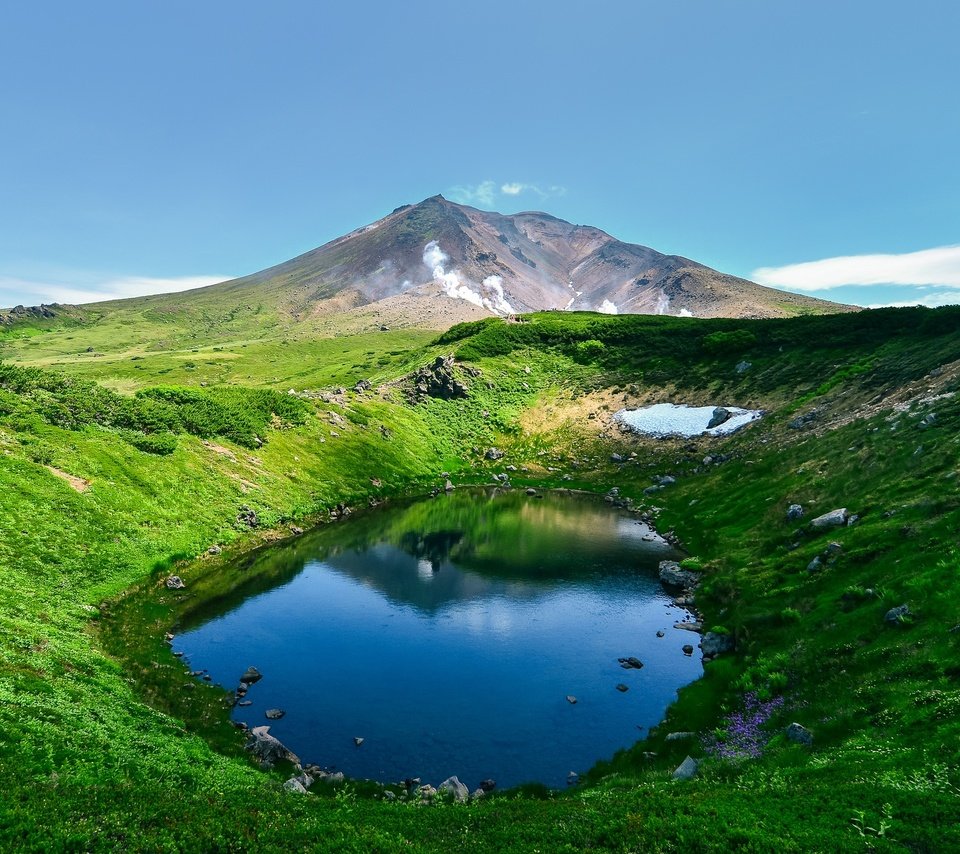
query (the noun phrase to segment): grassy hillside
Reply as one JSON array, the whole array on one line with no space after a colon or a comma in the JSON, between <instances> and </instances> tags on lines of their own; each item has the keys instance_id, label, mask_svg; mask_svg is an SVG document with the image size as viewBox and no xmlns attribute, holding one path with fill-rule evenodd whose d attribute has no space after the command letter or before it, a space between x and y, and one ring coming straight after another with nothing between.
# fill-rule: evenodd
<instances>
[{"instance_id":1,"label":"grassy hillside","mask_svg":"<svg viewBox=\"0 0 960 854\"><path fill-rule=\"evenodd\" d=\"M958 567L960 311L912 309L771 321L698 321L651 317L543 314L517 325L494 320L456 327L442 336L387 332L362 339L310 338L206 345L199 359L162 343L136 362L130 354L143 330L102 334L102 358L84 356L92 328L3 332L3 353L18 359L0 370L0 566L0 762L7 788L0 805L0 839L5 850L315 848L344 850L945 851L960 849L960 629ZM465 806L386 803L351 782L304 799L281 790L284 775L259 772L246 760L217 690L190 683L162 641L169 613L161 580L174 569L194 588L218 591L235 583L229 561L299 524L325 521L330 507L429 491L449 471L457 483L482 482L514 465L513 483L621 490L679 536L704 579L696 598L706 626L733 634L737 650L706 664L706 677L686 689L662 726L634 748L603 763L573 792L511 792ZM725 439L653 440L620 434L608 417L623 404L664 401L755 406L768 415ZM442 351L481 371L465 400L409 402L399 378ZM286 393L374 377L378 390L327 398ZM854 526L816 533L808 520L841 506L860 517ZM133 585L156 596L156 607L131 622L122 592ZM675 783L669 775L688 752L704 759L697 779ZM815 733L812 748L789 743L782 730L795 720ZM643 492L663 473L678 481L653 495ZM889 625L883 615L906 602L910 616ZM665 741L667 732L697 731L693 741ZM494 443L507 455L490 463L481 452ZM258 513L255 529L237 517L246 506ZM792 503L804 505L803 520L786 520ZM55 355L72 334L76 350Z\"/></svg>"}]
</instances>

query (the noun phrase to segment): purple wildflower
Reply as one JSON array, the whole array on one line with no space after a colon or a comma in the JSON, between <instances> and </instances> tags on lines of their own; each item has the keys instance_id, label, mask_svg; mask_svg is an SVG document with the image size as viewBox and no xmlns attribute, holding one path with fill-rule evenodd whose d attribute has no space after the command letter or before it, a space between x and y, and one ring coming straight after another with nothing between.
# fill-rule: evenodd
<instances>
[{"instance_id":1,"label":"purple wildflower","mask_svg":"<svg viewBox=\"0 0 960 854\"><path fill-rule=\"evenodd\" d=\"M744 695L743 709L730 715L724 722L725 733L707 737L704 742L704 748L710 754L725 759L735 761L747 758L755 758L760 756L769 738L761 728L784 703L784 697L778 697L768 700L761 700L754 691Z\"/></svg>"}]
</instances>

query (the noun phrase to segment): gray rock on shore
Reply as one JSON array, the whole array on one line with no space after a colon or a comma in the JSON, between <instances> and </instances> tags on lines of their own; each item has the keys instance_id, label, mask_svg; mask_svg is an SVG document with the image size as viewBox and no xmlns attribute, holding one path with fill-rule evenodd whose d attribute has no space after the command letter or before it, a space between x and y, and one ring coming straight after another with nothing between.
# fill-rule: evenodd
<instances>
[{"instance_id":1,"label":"gray rock on shore","mask_svg":"<svg viewBox=\"0 0 960 854\"><path fill-rule=\"evenodd\" d=\"M684 588L694 586L699 582L699 577L698 573L681 568L679 563L675 561L666 560L659 563L659 577L661 582L667 586Z\"/></svg>"}]
</instances>

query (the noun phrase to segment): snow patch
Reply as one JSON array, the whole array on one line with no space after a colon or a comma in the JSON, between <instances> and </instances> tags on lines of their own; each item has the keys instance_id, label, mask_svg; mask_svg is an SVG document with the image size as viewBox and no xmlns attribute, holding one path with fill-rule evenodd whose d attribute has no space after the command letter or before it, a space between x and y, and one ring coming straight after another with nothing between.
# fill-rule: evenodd
<instances>
[{"instance_id":1,"label":"snow patch","mask_svg":"<svg viewBox=\"0 0 960 854\"><path fill-rule=\"evenodd\" d=\"M619 313L618 307L608 299L605 299L596 310L597 312L607 314L615 315Z\"/></svg>"},{"instance_id":2,"label":"snow patch","mask_svg":"<svg viewBox=\"0 0 960 854\"><path fill-rule=\"evenodd\" d=\"M734 407L725 407L731 414L728 420L713 428L708 428L716 407L712 406L694 407L663 403L632 410L622 409L615 413L614 419L634 431L655 436L676 436L691 437L705 434L713 436L728 435L763 416L763 410L751 410Z\"/></svg>"}]
</instances>

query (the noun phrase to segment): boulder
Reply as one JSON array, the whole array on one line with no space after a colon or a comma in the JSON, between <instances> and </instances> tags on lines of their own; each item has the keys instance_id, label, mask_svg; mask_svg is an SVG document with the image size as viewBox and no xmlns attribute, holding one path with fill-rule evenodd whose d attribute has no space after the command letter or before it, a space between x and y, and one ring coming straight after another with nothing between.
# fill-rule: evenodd
<instances>
[{"instance_id":1,"label":"boulder","mask_svg":"<svg viewBox=\"0 0 960 854\"><path fill-rule=\"evenodd\" d=\"M796 521L802 518L804 512L801 504L791 504L787 510L786 517L788 521Z\"/></svg>"},{"instance_id":2,"label":"boulder","mask_svg":"<svg viewBox=\"0 0 960 854\"><path fill-rule=\"evenodd\" d=\"M285 711L281 709L277 708L273 708L265 710L265 717L270 720L279 720L285 716Z\"/></svg>"},{"instance_id":3,"label":"boulder","mask_svg":"<svg viewBox=\"0 0 960 854\"><path fill-rule=\"evenodd\" d=\"M616 689L621 693L626 692L630 689L629 688L626 684L622 683L620 683L616 685Z\"/></svg>"},{"instance_id":4,"label":"boulder","mask_svg":"<svg viewBox=\"0 0 960 854\"><path fill-rule=\"evenodd\" d=\"M236 517L237 523L252 528L258 527L259 522L258 517L255 511L247 505L242 505Z\"/></svg>"},{"instance_id":5,"label":"boulder","mask_svg":"<svg viewBox=\"0 0 960 854\"><path fill-rule=\"evenodd\" d=\"M208 554L213 555L217 555L221 554L222 550L219 545L211 545L208 549Z\"/></svg>"},{"instance_id":6,"label":"boulder","mask_svg":"<svg viewBox=\"0 0 960 854\"><path fill-rule=\"evenodd\" d=\"M849 518L849 514L847 508L838 508L813 519L810 523L811 528L818 529L824 529L846 525Z\"/></svg>"},{"instance_id":7,"label":"boulder","mask_svg":"<svg viewBox=\"0 0 960 854\"><path fill-rule=\"evenodd\" d=\"M911 616L911 612L908 604L904 603L889 610L885 615L884 620L888 625L897 626L903 622L903 618Z\"/></svg>"},{"instance_id":8,"label":"boulder","mask_svg":"<svg viewBox=\"0 0 960 854\"><path fill-rule=\"evenodd\" d=\"M708 421L707 430L721 425L730 419L732 414L729 410L722 406L718 406L713 410L709 423Z\"/></svg>"},{"instance_id":9,"label":"boulder","mask_svg":"<svg viewBox=\"0 0 960 854\"><path fill-rule=\"evenodd\" d=\"M816 573L823 569L824 565L822 560L820 556L816 556L809 562L806 568L808 573Z\"/></svg>"},{"instance_id":10,"label":"boulder","mask_svg":"<svg viewBox=\"0 0 960 854\"><path fill-rule=\"evenodd\" d=\"M298 794L307 794L307 790L297 778L290 778L284 782L283 787L285 791Z\"/></svg>"},{"instance_id":11,"label":"boulder","mask_svg":"<svg viewBox=\"0 0 960 854\"><path fill-rule=\"evenodd\" d=\"M673 779L678 780L689 780L696 776L698 768L698 762L688 755L678 767L674 771L672 775Z\"/></svg>"},{"instance_id":12,"label":"boulder","mask_svg":"<svg viewBox=\"0 0 960 854\"><path fill-rule=\"evenodd\" d=\"M240 678L240 683L246 686L247 685L254 684L262 679L262 675L256 667L250 666L245 671Z\"/></svg>"},{"instance_id":13,"label":"boulder","mask_svg":"<svg viewBox=\"0 0 960 854\"><path fill-rule=\"evenodd\" d=\"M496 787L496 782L492 779L483 779L479 784L479 788L486 792L493 791Z\"/></svg>"},{"instance_id":14,"label":"boulder","mask_svg":"<svg viewBox=\"0 0 960 854\"><path fill-rule=\"evenodd\" d=\"M451 480L447 479L444 485L444 491L448 493L454 491L455 487Z\"/></svg>"},{"instance_id":15,"label":"boulder","mask_svg":"<svg viewBox=\"0 0 960 854\"><path fill-rule=\"evenodd\" d=\"M277 761L286 761L295 764L299 764L299 758L276 738L269 733L270 726L259 726L249 730L246 748L264 767L272 767Z\"/></svg>"},{"instance_id":16,"label":"boulder","mask_svg":"<svg viewBox=\"0 0 960 854\"><path fill-rule=\"evenodd\" d=\"M416 793L421 800L425 802L429 802L437 795L437 789L431 785L427 784L417 788Z\"/></svg>"},{"instance_id":17,"label":"boulder","mask_svg":"<svg viewBox=\"0 0 960 854\"><path fill-rule=\"evenodd\" d=\"M813 733L808 729L799 723L793 722L785 730L785 734L788 740L792 742L801 744L807 746L813 745Z\"/></svg>"},{"instance_id":18,"label":"boulder","mask_svg":"<svg viewBox=\"0 0 960 854\"><path fill-rule=\"evenodd\" d=\"M683 653L688 656L692 656L694 651L694 647L690 644L685 644L682 648Z\"/></svg>"},{"instance_id":19,"label":"boulder","mask_svg":"<svg viewBox=\"0 0 960 854\"><path fill-rule=\"evenodd\" d=\"M577 703L577 698L573 695L566 695L566 701L572 705L573 705Z\"/></svg>"},{"instance_id":20,"label":"boulder","mask_svg":"<svg viewBox=\"0 0 960 854\"><path fill-rule=\"evenodd\" d=\"M679 562L666 560L659 563L659 576L660 580L664 585L683 588L695 586L699 580L699 575L693 571L682 569Z\"/></svg>"},{"instance_id":21,"label":"boulder","mask_svg":"<svg viewBox=\"0 0 960 854\"><path fill-rule=\"evenodd\" d=\"M469 789L455 776L451 776L440 784L438 791L443 794L452 796L453 800L459 803L465 803L469 798Z\"/></svg>"},{"instance_id":22,"label":"boulder","mask_svg":"<svg viewBox=\"0 0 960 854\"><path fill-rule=\"evenodd\" d=\"M737 374L741 374L746 372L752 367L752 363L746 360L742 360L735 366L735 370Z\"/></svg>"},{"instance_id":23,"label":"boulder","mask_svg":"<svg viewBox=\"0 0 960 854\"><path fill-rule=\"evenodd\" d=\"M360 746L364 743L365 739L362 737L354 737L353 740L355 744L355 746L359 747Z\"/></svg>"},{"instance_id":24,"label":"boulder","mask_svg":"<svg viewBox=\"0 0 960 854\"><path fill-rule=\"evenodd\" d=\"M666 735L665 741L673 741L686 740L696 736L696 732L673 732Z\"/></svg>"},{"instance_id":25,"label":"boulder","mask_svg":"<svg viewBox=\"0 0 960 854\"><path fill-rule=\"evenodd\" d=\"M712 632L707 632L703 637L701 643L701 648L703 655L713 657L733 650L734 646L733 638L727 634Z\"/></svg>"},{"instance_id":26,"label":"boulder","mask_svg":"<svg viewBox=\"0 0 960 854\"><path fill-rule=\"evenodd\" d=\"M640 669L643 667L643 663L636 657L631 656L629 657L624 657L618 658L618 662L623 669Z\"/></svg>"},{"instance_id":27,"label":"boulder","mask_svg":"<svg viewBox=\"0 0 960 854\"><path fill-rule=\"evenodd\" d=\"M178 575L172 575L166 579L165 584L168 590L180 590L185 589L186 585Z\"/></svg>"},{"instance_id":28,"label":"boulder","mask_svg":"<svg viewBox=\"0 0 960 854\"><path fill-rule=\"evenodd\" d=\"M504 456L504 452L495 447L491 447L487 449L484 455L487 460L495 461L500 459Z\"/></svg>"},{"instance_id":29,"label":"boulder","mask_svg":"<svg viewBox=\"0 0 960 854\"><path fill-rule=\"evenodd\" d=\"M373 384L368 380L364 379L357 382L353 388L356 393L361 393L371 389Z\"/></svg>"}]
</instances>

